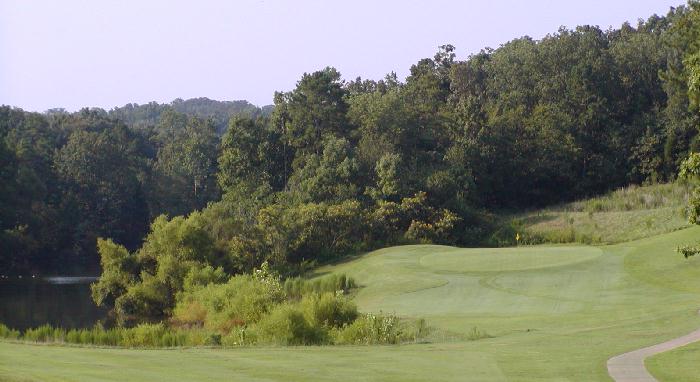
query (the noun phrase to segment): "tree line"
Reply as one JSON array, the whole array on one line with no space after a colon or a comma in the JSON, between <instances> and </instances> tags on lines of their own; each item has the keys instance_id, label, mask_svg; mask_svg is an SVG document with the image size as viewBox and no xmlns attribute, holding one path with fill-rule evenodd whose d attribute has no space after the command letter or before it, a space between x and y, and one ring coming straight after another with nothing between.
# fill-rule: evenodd
<instances>
[{"instance_id":1,"label":"tree line","mask_svg":"<svg viewBox=\"0 0 700 382\"><path fill-rule=\"evenodd\" d=\"M295 273L316 262L383 245L418 242L475 245L493 245L496 227L490 211L540 206L600 193L623 185L672 180L682 160L698 148L700 7L696 1L670 10L668 14L606 30L591 26L562 29L539 40L521 37L494 49L487 48L460 61L451 45L441 46L435 56L417 61L404 81L392 73L380 80L344 80L334 67L303 75L292 91L275 93L274 106L258 109L247 103L220 103L204 99L124 107L109 111L86 109L74 114L56 110L40 114L7 107L0 108L0 229L0 265L5 269L49 269L97 262L96 238L111 238L100 245L105 279L115 281L102 289L105 301L130 293L144 297L144 284L168 294L176 293L191 268L220 267L227 275L251 271L266 261L282 273ZM169 295L157 315L172 309L176 299Z\"/></svg>"}]
</instances>

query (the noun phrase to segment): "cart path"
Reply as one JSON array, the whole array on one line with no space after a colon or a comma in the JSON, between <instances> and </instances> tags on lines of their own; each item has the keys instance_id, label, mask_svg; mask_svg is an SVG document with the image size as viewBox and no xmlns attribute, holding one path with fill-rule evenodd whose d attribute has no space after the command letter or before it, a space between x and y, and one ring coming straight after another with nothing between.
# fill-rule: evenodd
<instances>
[{"instance_id":1,"label":"cart path","mask_svg":"<svg viewBox=\"0 0 700 382\"><path fill-rule=\"evenodd\" d=\"M648 357L680 347L681 347L700 340L700 328L684 336L673 339L665 342L629 352L610 358L607 363L608 374L617 382L658 382L646 369L643 361Z\"/></svg>"}]
</instances>

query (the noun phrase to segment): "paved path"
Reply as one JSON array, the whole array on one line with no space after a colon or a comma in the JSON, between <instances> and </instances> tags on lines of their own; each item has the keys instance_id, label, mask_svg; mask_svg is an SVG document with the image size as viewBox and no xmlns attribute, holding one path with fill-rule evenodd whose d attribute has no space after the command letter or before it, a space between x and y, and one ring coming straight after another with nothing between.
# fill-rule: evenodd
<instances>
[{"instance_id":1,"label":"paved path","mask_svg":"<svg viewBox=\"0 0 700 382\"><path fill-rule=\"evenodd\" d=\"M616 382L658 382L646 369L644 363L645 358L660 353L674 349L700 340L700 329L697 330L681 337L659 344L640 349L626 353L610 358L607 363L607 368L610 375Z\"/></svg>"}]
</instances>

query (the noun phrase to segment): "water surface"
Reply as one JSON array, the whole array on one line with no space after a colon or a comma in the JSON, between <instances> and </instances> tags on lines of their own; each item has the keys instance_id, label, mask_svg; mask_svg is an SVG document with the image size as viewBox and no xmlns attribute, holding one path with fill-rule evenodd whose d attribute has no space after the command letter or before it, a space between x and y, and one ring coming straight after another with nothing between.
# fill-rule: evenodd
<instances>
[{"instance_id":1,"label":"water surface","mask_svg":"<svg viewBox=\"0 0 700 382\"><path fill-rule=\"evenodd\" d=\"M30 327L34 327L46 324L68 328L89 328L106 316L106 309L98 308L91 299L90 290L90 283L95 281L97 277L79 277L57 276L42 279L36 278L22 278L0 279L0 322L12 328L23 330Z\"/></svg>"}]
</instances>

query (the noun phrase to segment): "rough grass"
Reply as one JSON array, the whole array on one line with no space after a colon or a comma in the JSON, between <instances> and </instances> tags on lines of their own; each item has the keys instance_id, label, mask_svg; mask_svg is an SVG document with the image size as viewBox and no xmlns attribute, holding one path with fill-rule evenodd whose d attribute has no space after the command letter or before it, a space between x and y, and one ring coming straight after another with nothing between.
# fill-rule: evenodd
<instances>
[{"instance_id":1,"label":"rough grass","mask_svg":"<svg viewBox=\"0 0 700 382\"><path fill-rule=\"evenodd\" d=\"M477 381L609 381L605 365L608 357L677 337L700 327L700 258L685 259L674 251L678 243L693 242L700 236L700 226L659 236L613 246L552 246L480 250L427 245L393 247L374 252L342 264L319 269L319 273L346 274L362 286L356 293L355 301L362 312L387 312L406 318L424 317L434 332L427 337L430 343L390 346L259 347L228 350L214 349L143 350L77 348L20 344L0 341L0 377L46 381L143 381L236 380L335 381L339 380L432 381L470 380Z\"/></svg>"},{"instance_id":2,"label":"rough grass","mask_svg":"<svg viewBox=\"0 0 700 382\"><path fill-rule=\"evenodd\" d=\"M696 382L700 381L700 343L694 343L683 347L648 358L645 363L647 368L654 377L663 382Z\"/></svg>"},{"instance_id":3,"label":"rough grass","mask_svg":"<svg viewBox=\"0 0 700 382\"><path fill-rule=\"evenodd\" d=\"M502 230L500 236L512 236L498 238L497 242L504 244L515 243L515 233L520 233L522 243L565 243L608 244L624 242L666 233L688 227L686 208L692 186L679 182L644 186L631 186L619 189L606 195L505 217L504 221L507 228Z\"/></svg>"}]
</instances>

